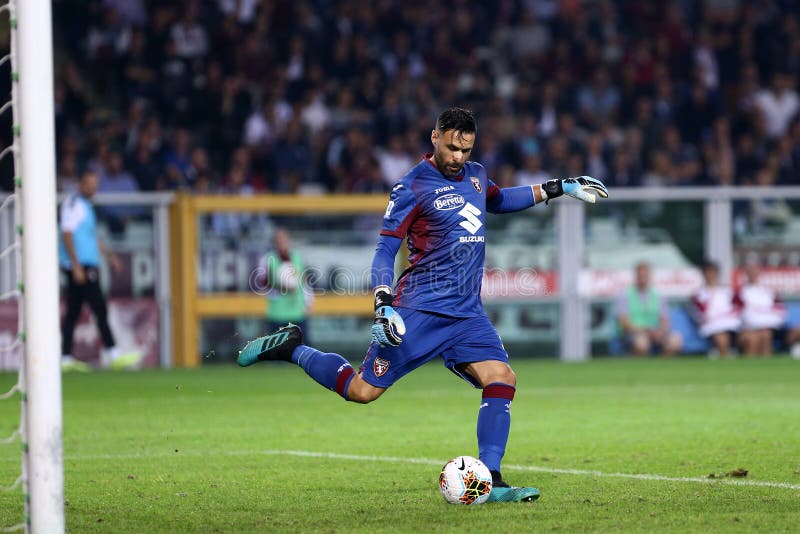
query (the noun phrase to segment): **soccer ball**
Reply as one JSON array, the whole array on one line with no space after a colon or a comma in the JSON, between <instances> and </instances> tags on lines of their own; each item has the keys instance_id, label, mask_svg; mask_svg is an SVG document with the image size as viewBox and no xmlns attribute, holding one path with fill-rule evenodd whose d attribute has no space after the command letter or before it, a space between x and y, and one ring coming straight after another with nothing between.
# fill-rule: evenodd
<instances>
[{"instance_id":1,"label":"soccer ball","mask_svg":"<svg viewBox=\"0 0 800 534\"><path fill-rule=\"evenodd\" d=\"M445 500L451 504L478 505L487 501L492 488L492 476L488 467L479 459L469 456L459 456L445 464L440 474L439 483L440 490Z\"/></svg>"}]
</instances>

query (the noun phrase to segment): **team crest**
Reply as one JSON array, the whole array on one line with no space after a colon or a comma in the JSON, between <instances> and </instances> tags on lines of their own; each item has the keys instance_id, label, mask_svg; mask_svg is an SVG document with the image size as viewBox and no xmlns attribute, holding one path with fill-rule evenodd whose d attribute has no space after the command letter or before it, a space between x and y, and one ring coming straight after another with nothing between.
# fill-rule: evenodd
<instances>
[{"instance_id":1,"label":"team crest","mask_svg":"<svg viewBox=\"0 0 800 534\"><path fill-rule=\"evenodd\" d=\"M475 177L470 177L472 184L476 191L480 194L482 191L482 186L481 186L479 178Z\"/></svg>"},{"instance_id":2,"label":"team crest","mask_svg":"<svg viewBox=\"0 0 800 534\"><path fill-rule=\"evenodd\" d=\"M373 363L373 367L374 373L377 377L383 376L387 371L391 363L387 360L379 357L376 357Z\"/></svg>"}]
</instances>

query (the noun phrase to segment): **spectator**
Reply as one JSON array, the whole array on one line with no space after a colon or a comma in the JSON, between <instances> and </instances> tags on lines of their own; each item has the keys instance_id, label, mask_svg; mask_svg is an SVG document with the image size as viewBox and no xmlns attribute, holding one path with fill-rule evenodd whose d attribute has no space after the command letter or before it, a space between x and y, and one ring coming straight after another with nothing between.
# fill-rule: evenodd
<instances>
[{"instance_id":1,"label":"spectator","mask_svg":"<svg viewBox=\"0 0 800 534\"><path fill-rule=\"evenodd\" d=\"M736 293L736 300L741 303L741 316L742 322L739 337L739 346L742 353L747 356L761 356L768 357L772 355L774 334L784 325L786 317L786 309L774 290L764 285L759 282L760 268L757 263L749 263L744 267L745 281Z\"/></svg>"},{"instance_id":2,"label":"spectator","mask_svg":"<svg viewBox=\"0 0 800 534\"><path fill-rule=\"evenodd\" d=\"M385 184L390 187L394 186L414 163L412 156L405 150L403 136L399 133L394 133L389 136L387 149L381 152L378 159L382 178Z\"/></svg>"},{"instance_id":3,"label":"spectator","mask_svg":"<svg viewBox=\"0 0 800 534\"><path fill-rule=\"evenodd\" d=\"M600 125L609 121L614 122L619 108L620 96L618 89L612 85L611 78L608 68L601 66L595 70L591 84L583 86L578 92L578 101L582 120L586 125L595 129Z\"/></svg>"},{"instance_id":4,"label":"spectator","mask_svg":"<svg viewBox=\"0 0 800 534\"><path fill-rule=\"evenodd\" d=\"M773 2L762 12L746 4L728 11L681 1L634 6L612 2L578 3L517 1L480 3L452 18L451 26L441 26L446 8L435 4L424 13L394 0L357 5L344 1L267 3L256 0L158 2L102 0L80 20L70 2L54 2L54 35L54 42L61 55L55 70L56 145L73 136L78 144L77 168L87 167L86 147L103 138L111 146L125 146L130 168L144 190L174 187L179 175L164 162L160 146L139 150L139 137L153 115L167 133L183 127L192 132L192 144L206 150L212 168L209 183L215 191L223 185L212 178L230 167L230 156L243 142L254 150L255 168L274 168L288 122L298 119L302 127L294 144L309 147L305 181L332 191L353 187L329 148L339 151L338 136L354 127L364 131L376 153L388 152L391 134L403 131L415 158L418 144L429 136L428 125L443 102L471 105L490 129L495 146L476 146L478 152L497 152L495 170L511 162L520 169L531 150L537 150L547 171L563 172L588 143L586 163L596 169L604 164L621 185L637 186L642 176L662 175L661 157L651 157L653 150L664 150L677 184L752 184L772 154L777 152L776 183L792 184L798 170L798 107L797 78L800 67L799 15L789 2ZM729 140L721 139L714 124L728 122ZM125 130L107 127L125 115ZM731 147L735 147L736 167L731 169ZM330 13L336 24L321 23ZM161 144L157 134L149 142ZM595 135L602 138L600 153Z\"/></svg>"},{"instance_id":5,"label":"spectator","mask_svg":"<svg viewBox=\"0 0 800 534\"><path fill-rule=\"evenodd\" d=\"M308 282L304 261L296 249L292 248L291 238L286 228L277 228L273 233L273 249L261 258L255 279L258 289L266 290L268 304L266 312L268 330L272 331L289 322L304 328L313 302L313 294ZM306 327L303 332L309 332Z\"/></svg>"},{"instance_id":6,"label":"spectator","mask_svg":"<svg viewBox=\"0 0 800 534\"><path fill-rule=\"evenodd\" d=\"M199 4L195 1L188 1L183 18L172 25L170 33L173 42L176 55L182 59L191 60L199 58L205 55L208 50L208 35L206 29L199 21Z\"/></svg>"},{"instance_id":7,"label":"spectator","mask_svg":"<svg viewBox=\"0 0 800 534\"><path fill-rule=\"evenodd\" d=\"M676 354L680 351L682 344L682 338L680 333L672 331L670 327L669 311L666 304L658 292L652 285L651 265L647 262L639 262L635 268L635 282L620 297L617 303L617 318L627 346L632 352L634 356L647 356L654 350L662 351L665 356L671 356Z\"/></svg>"},{"instance_id":8,"label":"spectator","mask_svg":"<svg viewBox=\"0 0 800 534\"><path fill-rule=\"evenodd\" d=\"M773 75L771 88L760 91L755 97L755 107L763 118L767 135L771 138L778 138L786 133L790 123L800 110L800 97L795 87L795 80L791 73L785 72L777 72Z\"/></svg>"},{"instance_id":9,"label":"spectator","mask_svg":"<svg viewBox=\"0 0 800 534\"><path fill-rule=\"evenodd\" d=\"M120 152L112 152L109 157L108 169L100 177L97 191L101 193L133 193L139 191L138 184L130 172L123 168L124 161ZM131 206L120 206L106 206L101 209L108 222L110 230L114 233L122 233L128 220L145 215L150 211L145 207Z\"/></svg>"},{"instance_id":10,"label":"spectator","mask_svg":"<svg viewBox=\"0 0 800 534\"><path fill-rule=\"evenodd\" d=\"M739 314L739 303L735 300L733 289L728 285L721 283L719 279L719 267L717 263L710 260L705 260L701 268L704 281L703 285L691 297L690 312L698 326L700 335L708 340L710 344L709 358L721 357L725 358L731 356L731 351L734 346L733 340L741 325L741 320Z\"/></svg>"}]
</instances>

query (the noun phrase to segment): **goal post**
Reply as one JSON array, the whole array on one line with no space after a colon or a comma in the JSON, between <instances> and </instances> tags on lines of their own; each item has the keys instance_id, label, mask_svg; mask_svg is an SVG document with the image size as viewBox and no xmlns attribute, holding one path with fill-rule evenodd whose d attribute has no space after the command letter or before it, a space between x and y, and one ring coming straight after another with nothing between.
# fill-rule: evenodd
<instances>
[{"instance_id":1,"label":"goal post","mask_svg":"<svg viewBox=\"0 0 800 534\"><path fill-rule=\"evenodd\" d=\"M60 349L59 296L57 244L52 29L50 0L24 0L16 3L17 29L11 32L16 33L18 77L16 95L18 99L15 127L19 131L18 145L20 166L18 170L22 229L22 268L24 303L24 403L25 415L23 443L29 528L33 532L57 533L65 530Z\"/></svg>"}]
</instances>

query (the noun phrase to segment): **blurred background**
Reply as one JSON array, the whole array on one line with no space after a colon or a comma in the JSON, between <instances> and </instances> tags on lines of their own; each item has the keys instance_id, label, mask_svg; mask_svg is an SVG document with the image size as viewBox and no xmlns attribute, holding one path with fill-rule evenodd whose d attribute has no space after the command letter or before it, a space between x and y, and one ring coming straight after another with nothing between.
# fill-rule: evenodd
<instances>
[{"instance_id":1,"label":"blurred background","mask_svg":"<svg viewBox=\"0 0 800 534\"><path fill-rule=\"evenodd\" d=\"M491 218L484 289L488 309L506 343L525 355L557 356L566 299L586 310L592 354L609 354L617 333L613 300L633 280L633 266L644 258L653 263L655 286L678 308L701 283L696 264L709 255L722 263L725 278L733 281L746 261L762 263L765 282L788 301L800 297L800 193L785 194L800 182L800 6L793 0L618 1L522 0L429 2L381 0L215 0L211 1L53 0L58 191L71 192L82 169L94 169L100 176L98 207L102 233L124 261L124 273L111 277L106 268L102 285L111 295L111 321L126 343L147 352L149 364L170 364L165 317L175 308L175 276L165 283L182 232L171 223L172 244L165 240L166 210L188 195L383 194L430 148L430 132L441 109L454 105L473 109L479 124L474 156L500 186L536 184L548 178L588 174L603 180L612 191L612 201L576 214L586 240L575 258L565 260L556 207L539 207L515 216ZM285 226L313 274L308 281L318 295L360 294L369 289L368 269L382 212L352 214L340 198L341 214L275 214L249 205L239 210L193 212L197 237L193 287L197 294L235 292L257 298L250 276L269 247L275 227ZM263 332L265 317L246 312L217 317L210 312L198 319L198 362L227 361L246 338ZM366 347L370 308L310 316L310 334L315 342L359 360ZM568 261L579 265L576 290L567 294L559 279ZM0 190L13 190L13 170L8 157L0 163ZM80 356L90 360L99 340L87 326ZM10 114L0 117L0 150L12 142ZM0 93L10 92L9 64L0 67ZM712 207L712 190L733 189ZM10 312L0 312L0 330L10 323ZM11 267L1 281L12 284Z\"/></svg>"}]
</instances>

